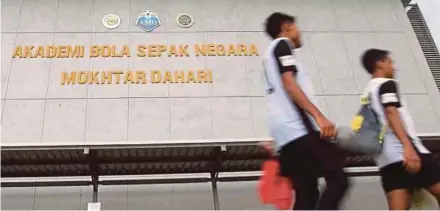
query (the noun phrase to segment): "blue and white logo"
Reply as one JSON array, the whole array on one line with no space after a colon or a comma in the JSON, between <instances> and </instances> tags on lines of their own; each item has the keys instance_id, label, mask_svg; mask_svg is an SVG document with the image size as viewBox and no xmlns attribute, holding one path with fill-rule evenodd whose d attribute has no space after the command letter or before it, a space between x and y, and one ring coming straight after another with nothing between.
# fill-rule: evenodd
<instances>
[{"instance_id":1,"label":"blue and white logo","mask_svg":"<svg viewBox=\"0 0 440 211\"><path fill-rule=\"evenodd\" d=\"M145 31L150 32L154 30L156 28L160 26L160 21L157 15L158 14L153 13L152 11L146 10L138 16L136 23L136 27L137 26Z\"/></svg>"}]
</instances>

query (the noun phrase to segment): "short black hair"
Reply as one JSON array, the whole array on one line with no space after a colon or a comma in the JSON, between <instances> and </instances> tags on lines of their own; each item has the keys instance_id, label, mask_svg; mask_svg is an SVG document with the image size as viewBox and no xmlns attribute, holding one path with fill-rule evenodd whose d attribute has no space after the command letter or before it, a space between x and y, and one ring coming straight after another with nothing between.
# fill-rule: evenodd
<instances>
[{"instance_id":1,"label":"short black hair","mask_svg":"<svg viewBox=\"0 0 440 211\"><path fill-rule=\"evenodd\" d=\"M376 63L383 60L389 55L389 51L385 50L377 49L369 49L364 52L362 58L362 64L365 69L371 74L374 73L376 67Z\"/></svg>"},{"instance_id":2,"label":"short black hair","mask_svg":"<svg viewBox=\"0 0 440 211\"><path fill-rule=\"evenodd\" d=\"M295 18L292 16L285 14L277 12L276 12L272 14L266 19L265 25L265 29L267 34L274 39L280 34L281 30L281 26L286 22L295 23Z\"/></svg>"}]
</instances>

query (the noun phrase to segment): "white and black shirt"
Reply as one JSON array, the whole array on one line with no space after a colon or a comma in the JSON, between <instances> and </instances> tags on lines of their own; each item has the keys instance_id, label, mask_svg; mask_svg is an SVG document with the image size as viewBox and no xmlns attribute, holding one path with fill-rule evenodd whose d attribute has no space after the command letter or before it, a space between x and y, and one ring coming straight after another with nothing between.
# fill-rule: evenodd
<instances>
[{"instance_id":1,"label":"white and black shirt","mask_svg":"<svg viewBox=\"0 0 440 211\"><path fill-rule=\"evenodd\" d=\"M265 68L265 75L266 99L267 103L269 128L271 135L275 140L279 148L288 143L298 138L307 134L308 130L303 122L305 118L311 123L309 128L318 131L318 127L312 118L301 109L297 107L283 86L281 75L287 72L293 72L297 82L303 91L312 103L316 104L316 102L312 86L308 76L295 54L293 44L288 38L277 38L271 42L265 54L264 64Z\"/></svg>"},{"instance_id":2,"label":"white and black shirt","mask_svg":"<svg viewBox=\"0 0 440 211\"><path fill-rule=\"evenodd\" d=\"M371 106L378 115L378 117L382 124L388 125L387 119L385 115L384 108L391 106L396 107L399 113L406 132L419 152L425 154L429 152L423 145L417 135L412 117L409 113L405 103L398 91L398 84L396 80L383 78L375 78L369 82L365 91L364 95L370 94ZM384 138L383 148L381 153L376 158L377 166L382 167L403 160L403 146L399 140L388 126Z\"/></svg>"}]
</instances>

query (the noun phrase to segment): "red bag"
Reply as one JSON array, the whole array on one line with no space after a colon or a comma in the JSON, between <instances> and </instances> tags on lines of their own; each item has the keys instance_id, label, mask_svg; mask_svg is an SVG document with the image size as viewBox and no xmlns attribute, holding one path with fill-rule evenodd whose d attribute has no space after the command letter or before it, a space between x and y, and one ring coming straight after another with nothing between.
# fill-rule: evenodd
<instances>
[{"instance_id":1,"label":"red bag","mask_svg":"<svg viewBox=\"0 0 440 211\"><path fill-rule=\"evenodd\" d=\"M262 168L263 174L260 179L258 188L259 192L260 200L263 204L271 204L275 206L279 210L289 210L293 208L294 202L294 196L295 192L292 188L292 184L290 179L279 175L279 165L277 160L273 159L264 162Z\"/></svg>"}]
</instances>

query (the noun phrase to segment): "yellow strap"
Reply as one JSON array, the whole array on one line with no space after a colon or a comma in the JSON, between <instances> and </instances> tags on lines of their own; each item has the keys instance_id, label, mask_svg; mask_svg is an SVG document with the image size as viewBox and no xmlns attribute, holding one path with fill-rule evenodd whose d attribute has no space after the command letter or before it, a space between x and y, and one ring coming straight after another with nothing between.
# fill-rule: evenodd
<instances>
[{"instance_id":1,"label":"yellow strap","mask_svg":"<svg viewBox=\"0 0 440 211\"><path fill-rule=\"evenodd\" d=\"M379 143L381 143L382 144L384 139L385 131L386 133L386 128L387 128L385 124L383 124L381 130L380 134L379 135Z\"/></svg>"},{"instance_id":2,"label":"yellow strap","mask_svg":"<svg viewBox=\"0 0 440 211\"><path fill-rule=\"evenodd\" d=\"M361 97L361 105L365 105L369 104L369 101L367 97Z\"/></svg>"}]
</instances>

